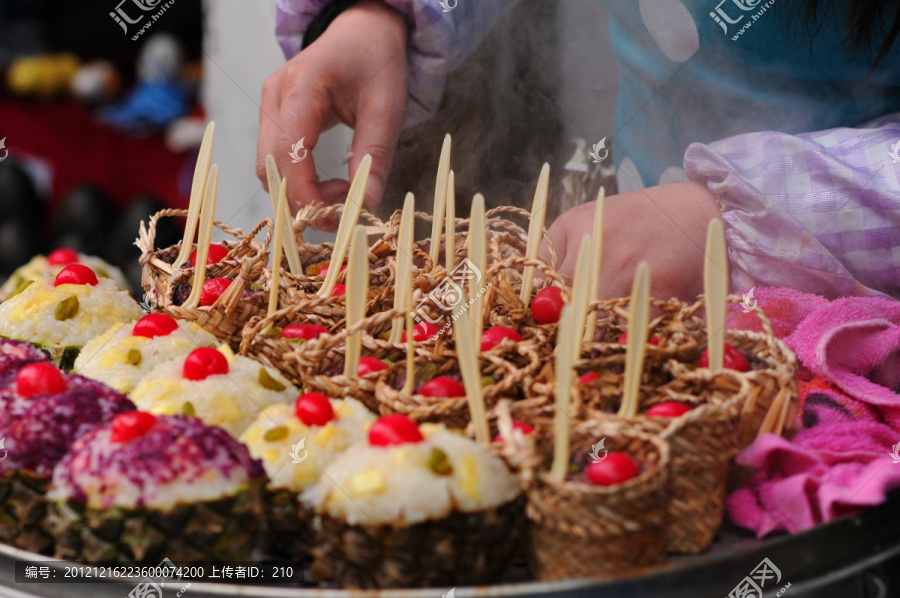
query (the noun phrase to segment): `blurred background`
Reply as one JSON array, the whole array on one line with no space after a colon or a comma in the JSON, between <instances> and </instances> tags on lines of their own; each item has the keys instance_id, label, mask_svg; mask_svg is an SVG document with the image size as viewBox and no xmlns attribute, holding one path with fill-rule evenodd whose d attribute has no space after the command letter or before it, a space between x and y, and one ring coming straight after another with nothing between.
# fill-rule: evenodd
<instances>
[{"instance_id":1,"label":"blurred background","mask_svg":"<svg viewBox=\"0 0 900 598\"><path fill-rule=\"evenodd\" d=\"M90 4L45 0L0 0L0 281L34 255L64 246L103 257L124 270L136 290L139 284L138 250L133 246L141 220L166 207L186 208L197 149L207 120L217 121L213 161L221 167L217 219L248 231L271 213L269 199L255 175L256 138L262 82L286 61L274 38L275 2L236 0L105 0ZM441 139L447 131L454 136L453 167L457 175L457 196L462 214L475 191L484 193L489 205L530 205L540 165L547 160L553 168L554 214L593 196L601 183L613 192L611 158L598 166L584 160L586 147L611 134L618 75L608 46L607 16L600 4L591 0L522 0L497 24L476 52L454 74L438 115L404 132L379 216L385 218L398 206L407 190L414 192L425 210L431 205ZM344 126L325 133L314 152L320 178L348 177L343 159L353 133ZM158 231L158 246L174 244L182 234L170 220L170 228ZM317 242L329 238L323 233L308 239ZM144 13L132 3L154 7ZM156 16L131 24L142 14Z\"/></svg>"}]
</instances>

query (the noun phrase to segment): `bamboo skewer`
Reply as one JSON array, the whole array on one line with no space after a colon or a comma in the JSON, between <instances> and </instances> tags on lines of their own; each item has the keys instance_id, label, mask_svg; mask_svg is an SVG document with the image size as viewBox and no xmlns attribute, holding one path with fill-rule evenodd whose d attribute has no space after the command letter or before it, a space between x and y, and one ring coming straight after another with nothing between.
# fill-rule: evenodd
<instances>
[{"instance_id":1,"label":"bamboo skewer","mask_svg":"<svg viewBox=\"0 0 900 598\"><path fill-rule=\"evenodd\" d=\"M267 315L269 318L274 314L278 307L279 286L281 271L281 257L286 229L285 222L287 218L286 213L287 202L286 193L286 178L279 186L279 194L277 203L274 211L275 215L275 229L273 243L273 263L271 271L270 288ZM267 333L271 327L270 325L266 330Z\"/></svg>"},{"instance_id":2,"label":"bamboo skewer","mask_svg":"<svg viewBox=\"0 0 900 598\"><path fill-rule=\"evenodd\" d=\"M585 235L582 239L577 260L573 281L573 295L572 299L573 315L572 357L577 360L580 356L583 340L583 336L576 331L583 331L587 317L587 308L589 301L591 269L591 239L590 235Z\"/></svg>"},{"instance_id":3,"label":"bamboo skewer","mask_svg":"<svg viewBox=\"0 0 900 598\"><path fill-rule=\"evenodd\" d=\"M541 170L533 203L528 233L528 241L526 251L526 258L531 259L537 258L543 233L549 191L550 175L550 166L546 162ZM520 297L521 302L526 305L530 304L530 299L535 273L535 266L528 266L524 268Z\"/></svg>"},{"instance_id":4,"label":"bamboo skewer","mask_svg":"<svg viewBox=\"0 0 900 598\"><path fill-rule=\"evenodd\" d=\"M291 217L289 207L286 202L283 210L286 214L287 218L284 225L287 243L284 249L291 274L295 276L302 276L303 270L296 243L296 238L293 227L293 220ZM273 155L267 155L266 159L267 175L270 199L272 204L273 213L278 217L277 207L281 192L282 182ZM278 264L280 268L280 258Z\"/></svg>"},{"instance_id":5,"label":"bamboo skewer","mask_svg":"<svg viewBox=\"0 0 900 598\"><path fill-rule=\"evenodd\" d=\"M556 410L554 418L554 450L550 475L562 483L567 475L570 459L570 448L569 443L570 433L569 408L574 371L573 338L580 338L574 331L575 313L571 304L564 306L561 315L559 333L557 340L555 370L555 396Z\"/></svg>"},{"instance_id":6,"label":"bamboo skewer","mask_svg":"<svg viewBox=\"0 0 900 598\"><path fill-rule=\"evenodd\" d=\"M603 215L605 199L605 188L601 186L597 200L591 238L591 258L595 263L591 270L590 285L590 301L594 301L598 298L600 289L600 280L602 264ZM584 342L592 342L596 330L597 312L592 310L587 319L584 338Z\"/></svg>"},{"instance_id":7,"label":"bamboo skewer","mask_svg":"<svg viewBox=\"0 0 900 598\"><path fill-rule=\"evenodd\" d=\"M408 193L405 197L398 235L398 247L395 264L394 309L408 311L413 309L411 294L412 290L413 245L414 231L415 199L412 193ZM405 321L403 317L398 317L393 320L390 338L391 344L400 342L403 328Z\"/></svg>"},{"instance_id":8,"label":"bamboo skewer","mask_svg":"<svg viewBox=\"0 0 900 598\"><path fill-rule=\"evenodd\" d=\"M353 230L348 267L346 296L347 306L347 328L352 327L364 318L369 279L368 241L364 227L358 226ZM349 336L347 340L344 375L352 379L357 379L361 354L362 331L358 330Z\"/></svg>"},{"instance_id":9,"label":"bamboo skewer","mask_svg":"<svg viewBox=\"0 0 900 598\"><path fill-rule=\"evenodd\" d=\"M727 252L723 224L720 219L714 219L709 222L707 238L704 268L704 288L707 322L709 369L713 372L718 372L723 369L724 359L724 339L728 286L728 271Z\"/></svg>"},{"instance_id":10,"label":"bamboo skewer","mask_svg":"<svg viewBox=\"0 0 900 598\"><path fill-rule=\"evenodd\" d=\"M357 224L359 216L361 212L371 168L372 160L371 155L367 154L362 160L350 187L337 233L329 268L322 286L318 293L318 297L330 297L338 278L342 264L347 253L352 232Z\"/></svg>"},{"instance_id":11,"label":"bamboo skewer","mask_svg":"<svg viewBox=\"0 0 900 598\"><path fill-rule=\"evenodd\" d=\"M406 375L402 393L407 396L411 396L413 391L415 378L415 343L414 334L415 330L411 313L407 313L405 319L407 340L406 361Z\"/></svg>"},{"instance_id":12,"label":"bamboo skewer","mask_svg":"<svg viewBox=\"0 0 900 598\"><path fill-rule=\"evenodd\" d=\"M445 268L447 272L452 272L455 267L455 243L456 221L455 188L455 174L453 170L450 170L448 178L446 209L445 244Z\"/></svg>"},{"instance_id":13,"label":"bamboo skewer","mask_svg":"<svg viewBox=\"0 0 900 598\"><path fill-rule=\"evenodd\" d=\"M446 202L448 178L450 167L451 145L451 137L448 133L444 139L440 156L435 190L430 253L431 262L437 265L440 253L440 243Z\"/></svg>"},{"instance_id":14,"label":"bamboo skewer","mask_svg":"<svg viewBox=\"0 0 900 598\"><path fill-rule=\"evenodd\" d=\"M471 418L475 425L475 436L477 442L487 444L490 440L490 434L488 426L478 363L479 350L474 337L475 329L474 322L464 313L461 301L454 310L454 321L453 326L456 351L470 409Z\"/></svg>"},{"instance_id":15,"label":"bamboo skewer","mask_svg":"<svg viewBox=\"0 0 900 598\"><path fill-rule=\"evenodd\" d=\"M217 195L218 171L217 165L212 165L205 188L206 193L200 207L200 235L198 241L198 248L191 293L182 306L186 308L194 308L198 305L202 292L206 274L209 250L213 229Z\"/></svg>"},{"instance_id":16,"label":"bamboo skewer","mask_svg":"<svg viewBox=\"0 0 900 598\"><path fill-rule=\"evenodd\" d=\"M485 222L485 199L479 192L473 199L470 216L468 255L477 276L469 280L469 295L473 317L475 338L479 343L483 332L484 320L484 298L485 274L487 270L487 232Z\"/></svg>"},{"instance_id":17,"label":"bamboo skewer","mask_svg":"<svg viewBox=\"0 0 900 598\"><path fill-rule=\"evenodd\" d=\"M627 333L628 337L624 380L623 397L618 416L625 419L630 419L637 414L639 403L639 394L648 334L649 314L650 268L646 262L640 262L636 270L630 302L631 307Z\"/></svg>"},{"instance_id":18,"label":"bamboo skewer","mask_svg":"<svg viewBox=\"0 0 900 598\"><path fill-rule=\"evenodd\" d=\"M201 207L204 199L211 161L212 147L214 139L215 123L210 121L205 131L199 151L193 178L186 225L180 252L172 266L175 273L187 261L191 253Z\"/></svg>"}]
</instances>

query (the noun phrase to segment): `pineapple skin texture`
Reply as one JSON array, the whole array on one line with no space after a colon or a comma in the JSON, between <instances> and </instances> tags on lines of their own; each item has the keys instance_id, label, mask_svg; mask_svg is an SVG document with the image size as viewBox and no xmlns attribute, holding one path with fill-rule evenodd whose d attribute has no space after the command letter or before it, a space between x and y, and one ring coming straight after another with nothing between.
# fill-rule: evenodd
<instances>
[{"instance_id":1,"label":"pineapple skin texture","mask_svg":"<svg viewBox=\"0 0 900 598\"><path fill-rule=\"evenodd\" d=\"M44 495L49 484L50 476L39 476L21 471L11 471L0 475L0 542L31 552L46 555L53 554L53 536L46 527L46 517L48 510L48 503Z\"/></svg>"}]
</instances>

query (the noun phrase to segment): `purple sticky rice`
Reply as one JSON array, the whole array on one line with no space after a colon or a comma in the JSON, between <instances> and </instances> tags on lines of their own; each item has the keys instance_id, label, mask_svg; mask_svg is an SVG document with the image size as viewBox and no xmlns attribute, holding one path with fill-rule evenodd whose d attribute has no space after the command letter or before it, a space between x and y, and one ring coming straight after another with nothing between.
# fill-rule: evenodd
<instances>
[{"instance_id":1,"label":"purple sticky rice","mask_svg":"<svg viewBox=\"0 0 900 598\"><path fill-rule=\"evenodd\" d=\"M14 470L23 470L39 476L49 475L68 450L74 441L84 434L110 421L117 414L135 410L134 404L121 394L98 382L76 375L66 376L70 389L57 395L37 395L27 398L19 396L11 387L0 391L0 437L5 439L6 458L0 464L0 474Z\"/></svg>"},{"instance_id":2,"label":"purple sticky rice","mask_svg":"<svg viewBox=\"0 0 900 598\"><path fill-rule=\"evenodd\" d=\"M204 471L217 470L226 476L237 468L245 470L251 479L258 479L265 475L261 461L252 458L247 448L222 429L204 424L201 420L182 416L158 416L155 425L143 435L123 442L112 442L111 437L111 424L104 426L86 434L73 444L70 451L59 463L53 475L53 487L69 487L73 499L87 503L86 492L75 481L86 474L101 479L125 477L140 489L169 483L187 474L194 478L202 477Z\"/></svg>"},{"instance_id":3,"label":"purple sticky rice","mask_svg":"<svg viewBox=\"0 0 900 598\"><path fill-rule=\"evenodd\" d=\"M22 366L36 362L47 362L48 359L44 353L29 343L24 341L19 341L0 338L0 388L6 387L14 380L14 376L9 375L17 372Z\"/></svg>"}]
</instances>

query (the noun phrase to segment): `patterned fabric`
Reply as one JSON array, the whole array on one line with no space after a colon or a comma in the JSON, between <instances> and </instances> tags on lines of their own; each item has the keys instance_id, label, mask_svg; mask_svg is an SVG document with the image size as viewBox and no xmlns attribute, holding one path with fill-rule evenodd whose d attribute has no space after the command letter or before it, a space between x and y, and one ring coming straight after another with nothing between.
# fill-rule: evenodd
<instances>
[{"instance_id":1,"label":"patterned fabric","mask_svg":"<svg viewBox=\"0 0 900 598\"><path fill-rule=\"evenodd\" d=\"M782 286L827 296L888 295L900 299L900 158L891 155L900 151L900 113L881 118L858 128L842 128L797 135L769 132L740 135L706 145L692 144L685 154L685 169L690 179L704 183L716 194L726 225L733 286L740 291L757 285Z\"/></svg>"}]
</instances>

